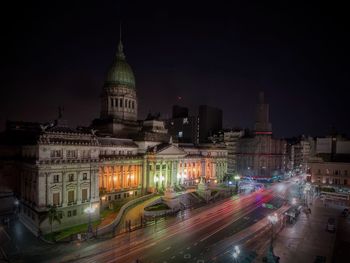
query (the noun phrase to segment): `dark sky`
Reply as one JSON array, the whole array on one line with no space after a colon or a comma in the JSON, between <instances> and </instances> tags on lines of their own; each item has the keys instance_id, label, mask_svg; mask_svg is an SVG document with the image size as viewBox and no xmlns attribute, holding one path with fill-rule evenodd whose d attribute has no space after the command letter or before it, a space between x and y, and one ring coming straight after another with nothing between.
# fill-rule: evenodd
<instances>
[{"instance_id":1,"label":"dark sky","mask_svg":"<svg viewBox=\"0 0 350 263\"><path fill-rule=\"evenodd\" d=\"M115 54L119 37L119 20L123 22L123 41L127 60L134 70L139 102L139 117L143 119L149 111L162 113L164 117L170 116L172 104L177 103L177 96L183 96L181 104L189 107L193 112L202 103L222 108L224 112L224 126L253 127L255 107L258 91L265 91L265 96L270 105L270 114L275 136L286 137L302 134L325 135L333 125L338 131L350 134L349 107L349 31L347 25L347 8L329 1L326 5L316 4L276 3L256 3L244 1L229 5L220 5L218 1L212 1L206 6L197 2L165 1L155 4L144 0L142 4L132 1L51 1L20 4L17 0L9 6L3 6L1 12L2 40L0 118L0 128L4 129L5 120L46 121L56 118L58 105L63 105L65 109L64 116L72 126L89 124L92 119L99 116L100 101L99 97L106 72Z\"/></svg>"}]
</instances>

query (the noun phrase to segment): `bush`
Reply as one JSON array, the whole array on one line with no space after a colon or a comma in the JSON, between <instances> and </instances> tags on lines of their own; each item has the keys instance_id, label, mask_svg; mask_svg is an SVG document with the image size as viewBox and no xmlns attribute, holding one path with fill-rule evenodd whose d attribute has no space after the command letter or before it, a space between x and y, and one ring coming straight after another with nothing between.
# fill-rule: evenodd
<instances>
[{"instance_id":1,"label":"bush","mask_svg":"<svg viewBox=\"0 0 350 263\"><path fill-rule=\"evenodd\" d=\"M170 209L169 206L163 203L159 203L161 204L156 204L152 206L147 207L146 206L145 211L157 211L166 210Z\"/></svg>"}]
</instances>

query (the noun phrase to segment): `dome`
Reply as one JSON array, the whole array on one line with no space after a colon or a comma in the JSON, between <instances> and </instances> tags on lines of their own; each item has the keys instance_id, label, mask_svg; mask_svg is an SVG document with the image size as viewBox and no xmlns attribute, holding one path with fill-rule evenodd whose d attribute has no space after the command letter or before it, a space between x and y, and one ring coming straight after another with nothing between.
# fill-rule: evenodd
<instances>
[{"instance_id":1,"label":"dome","mask_svg":"<svg viewBox=\"0 0 350 263\"><path fill-rule=\"evenodd\" d=\"M126 62L124 53L123 52L123 47L121 42L119 42L117 55L116 56L111 67L110 68L107 74L107 77L105 83L107 85L125 85L131 88L135 88L135 78L132 70L129 64Z\"/></svg>"}]
</instances>

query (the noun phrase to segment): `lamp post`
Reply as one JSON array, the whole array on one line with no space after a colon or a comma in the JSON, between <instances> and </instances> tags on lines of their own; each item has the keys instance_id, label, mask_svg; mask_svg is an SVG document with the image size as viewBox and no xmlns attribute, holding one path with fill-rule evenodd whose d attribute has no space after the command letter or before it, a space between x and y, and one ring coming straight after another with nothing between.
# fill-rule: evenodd
<instances>
[{"instance_id":1,"label":"lamp post","mask_svg":"<svg viewBox=\"0 0 350 263\"><path fill-rule=\"evenodd\" d=\"M17 216L19 212L19 205L20 203L18 199L15 199L14 203L15 207L15 216Z\"/></svg>"},{"instance_id":2,"label":"lamp post","mask_svg":"<svg viewBox=\"0 0 350 263\"><path fill-rule=\"evenodd\" d=\"M271 225L271 242L270 247L273 254L273 242L274 230L274 226L278 221L278 217L277 213L272 214L274 215L270 215L269 214L268 219Z\"/></svg>"},{"instance_id":3,"label":"lamp post","mask_svg":"<svg viewBox=\"0 0 350 263\"><path fill-rule=\"evenodd\" d=\"M88 227L87 232L88 236L93 232L91 219L91 215L95 212L95 208L91 206L91 205L90 203L90 207L85 208L84 212L88 214Z\"/></svg>"}]
</instances>

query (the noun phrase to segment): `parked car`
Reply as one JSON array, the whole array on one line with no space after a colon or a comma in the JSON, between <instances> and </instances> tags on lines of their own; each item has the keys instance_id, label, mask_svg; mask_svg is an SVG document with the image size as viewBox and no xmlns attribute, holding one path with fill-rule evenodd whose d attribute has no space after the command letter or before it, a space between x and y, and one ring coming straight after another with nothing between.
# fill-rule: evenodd
<instances>
[{"instance_id":1,"label":"parked car","mask_svg":"<svg viewBox=\"0 0 350 263\"><path fill-rule=\"evenodd\" d=\"M327 231L331 232L335 232L335 219L331 217L328 219L327 226Z\"/></svg>"}]
</instances>

